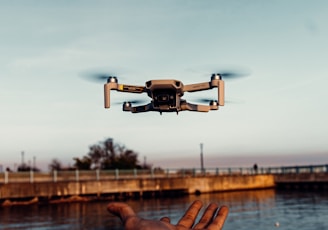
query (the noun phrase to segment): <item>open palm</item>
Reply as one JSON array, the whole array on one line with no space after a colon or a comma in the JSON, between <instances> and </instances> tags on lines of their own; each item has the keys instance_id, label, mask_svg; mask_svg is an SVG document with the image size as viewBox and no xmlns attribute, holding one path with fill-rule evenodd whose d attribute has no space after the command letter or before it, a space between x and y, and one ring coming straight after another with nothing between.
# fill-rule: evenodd
<instances>
[{"instance_id":1,"label":"open palm","mask_svg":"<svg viewBox=\"0 0 328 230\"><path fill-rule=\"evenodd\" d=\"M130 206L124 203L118 202L113 202L109 204L107 208L109 212L121 218L121 219L126 230L187 230L191 229L206 230L218 230L222 229L226 218L228 214L228 209L225 205L219 208L217 204L213 203L209 204L198 223L195 224L195 221L203 205L202 202L197 200L193 202L176 225L170 223L170 219L168 217L164 217L157 221L153 220L149 220L138 217Z\"/></svg>"}]
</instances>

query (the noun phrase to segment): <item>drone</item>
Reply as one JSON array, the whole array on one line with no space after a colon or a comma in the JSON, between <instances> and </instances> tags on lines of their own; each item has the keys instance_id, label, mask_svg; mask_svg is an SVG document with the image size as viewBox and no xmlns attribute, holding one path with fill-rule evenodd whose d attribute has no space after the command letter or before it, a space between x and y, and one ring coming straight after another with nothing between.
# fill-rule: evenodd
<instances>
[{"instance_id":1,"label":"drone","mask_svg":"<svg viewBox=\"0 0 328 230\"><path fill-rule=\"evenodd\" d=\"M139 113L152 111L156 111L161 114L164 112L176 112L177 114L182 111L208 112L211 110L218 110L220 106L224 106L224 82L220 74L212 74L209 82L205 82L193 84L188 84L184 85L181 81L172 79L150 80L145 82L145 86L128 85L124 84L119 84L116 76L109 76L107 79L107 83L104 84L104 107L109 110L110 106L110 91L115 90L120 92L135 93L139 94L146 93L152 99L148 104L133 106L131 101L125 101L123 104L123 111L135 113ZM218 95L217 100L209 100L209 105L188 103L184 98L183 100L182 98L185 92L195 92L213 89L214 88L218 88Z\"/></svg>"}]
</instances>

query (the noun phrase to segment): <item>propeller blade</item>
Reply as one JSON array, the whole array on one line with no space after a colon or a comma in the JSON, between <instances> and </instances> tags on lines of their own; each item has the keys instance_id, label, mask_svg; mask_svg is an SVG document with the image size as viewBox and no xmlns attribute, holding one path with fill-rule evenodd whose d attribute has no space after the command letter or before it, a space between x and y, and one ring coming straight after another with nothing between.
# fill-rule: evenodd
<instances>
[{"instance_id":1,"label":"propeller blade","mask_svg":"<svg viewBox=\"0 0 328 230\"><path fill-rule=\"evenodd\" d=\"M106 81L110 76L114 76L116 75L102 73L99 73L91 75L91 77L98 81Z\"/></svg>"},{"instance_id":2,"label":"propeller blade","mask_svg":"<svg viewBox=\"0 0 328 230\"><path fill-rule=\"evenodd\" d=\"M113 104L121 105L125 102L128 102L132 104L138 104L147 103L147 101L145 100L127 100L123 102L116 102Z\"/></svg>"},{"instance_id":3,"label":"propeller blade","mask_svg":"<svg viewBox=\"0 0 328 230\"><path fill-rule=\"evenodd\" d=\"M191 75L199 75L208 77L212 75L210 74L220 74L224 81L225 80L236 79L238 78L247 76L251 74L251 73L250 69L241 67L233 67L231 68L226 68L222 69L218 68L218 69L209 68L211 72L201 70L189 69L185 70L188 72L193 74Z\"/></svg>"},{"instance_id":4,"label":"propeller blade","mask_svg":"<svg viewBox=\"0 0 328 230\"><path fill-rule=\"evenodd\" d=\"M137 104L146 103L146 100L129 100L131 101L127 101L133 104Z\"/></svg>"},{"instance_id":5,"label":"propeller blade","mask_svg":"<svg viewBox=\"0 0 328 230\"><path fill-rule=\"evenodd\" d=\"M214 100L210 99L207 99L204 98L196 100L197 102L204 103L209 103Z\"/></svg>"},{"instance_id":6,"label":"propeller blade","mask_svg":"<svg viewBox=\"0 0 328 230\"><path fill-rule=\"evenodd\" d=\"M201 99L191 100L199 103L207 103L207 104L211 102L212 101L214 101L214 99L203 98L199 98ZM243 104L244 102L245 101L237 100L225 100L225 103L232 104Z\"/></svg>"},{"instance_id":7,"label":"propeller blade","mask_svg":"<svg viewBox=\"0 0 328 230\"><path fill-rule=\"evenodd\" d=\"M82 74L81 77L86 80L98 83L106 83L106 82L109 77L113 77L117 75L110 73L85 73L87 74Z\"/></svg>"},{"instance_id":8,"label":"propeller blade","mask_svg":"<svg viewBox=\"0 0 328 230\"><path fill-rule=\"evenodd\" d=\"M234 79L244 77L249 75L250 73L247 71L218 71L217 73L221 75L221 76L224 80L227 79Z\"/></svg>"}]
</instances>

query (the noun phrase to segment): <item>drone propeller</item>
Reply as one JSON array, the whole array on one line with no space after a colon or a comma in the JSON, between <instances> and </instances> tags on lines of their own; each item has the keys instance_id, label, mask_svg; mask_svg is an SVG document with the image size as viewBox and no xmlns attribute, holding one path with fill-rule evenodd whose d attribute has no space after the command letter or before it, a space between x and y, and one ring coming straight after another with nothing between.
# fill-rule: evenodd
<instances>
[{"instance_id":1,"label":"drone propeller","mask_svg":"<svg viewBox=\"0 0 328 230\"><path fill-rule=\"evenodd\" d=\"M245 69L241 70L240 68L239 70L227 71L218 71L214 73L220 74L223 79L224 80L228 79L227 80L240 78L245 77L249 75L250 75L250 71Z\"/></svg>"},{"instance_id":2,"label":"drone propeller","mask_svg":"<svg viewBox=\"0 0 328 230\"><path fill-rule=\"evenodd\" d=\"M248 75L249 74L244 72L228 71L220 71L217 73L221 75L221 77L223 77L225 79L233 79L243 77Z\"/></svg>"},{"instance_id":3,"label":"drone propeller","mask_svg":"<svg viewBox=\"0 0 328 230\"><path fill-rule=\"evenodd\" d=\"M207 104L212 102L215 101L214 99L202 98L198 99L196 99L195 102L202 103L207 103ZM225 100L225 103L232 104L240 104L244 103L243 101L233 100Z\"/></svg>"},{"instance_id":4,"label":"drone propeller","mask_svg":"<svg viewBox=\"0 0 328 230\"><path fill-rule=\"evenodd\" d=\"M122 105L124 103L139 104L145 103L148 101L144 100L127 100L123 102L115 102L114 104L118 105Z\"/></svg>"},{"instance_id":5,"label":"drone propeller","mask_svg":"<svg viewBox=\"0 0 328 230\"><path fill-rule=\"evenodd\" d=\"M214 74L220 74L224 81L225 80L235 79L243 77L250 75L250 70L243 68L232 68L234 69L226 70L216 70L211 73ZM211 75L209 74L212 74L207 71L187 70L190 71L194 74L200 74L205 77L205 76L207 77Z\"/></svg>"},{"instance_id":6,"label":"drone propeller","mask_svg":"<svg viewBox=\"0 0 328 230\"><path fill-rule=\"evenodd\" d=\"M110 77L114 77L116 76L112 74L98 73L94 73L92 74L87 74L83 75L83 78L87 80L99 83L106 83L107 79Z\"/></svg>"},{"instance_id":7,"label":"drone propeller","mask_svg":"<svg viewBox=\"0 0 328 230\"><path fill-rule=\"evenodd\" d=\"M205 103L210 103L210 102L215 100L202 98L200 99L195 100L196 102Z\"/></svg>"},{"instance_id":8,"label":"drone propeller","mask_svg":"<svg viewBox=\"0 0 328 230\"><path fill-rule=\"evenodd\" d=\"M94 79L98 81L103 81L101 82L105 81L110 77L114 77L115 75L110 74L98 73L96 74L91 75Z\"/></svg>"}]
</instances>

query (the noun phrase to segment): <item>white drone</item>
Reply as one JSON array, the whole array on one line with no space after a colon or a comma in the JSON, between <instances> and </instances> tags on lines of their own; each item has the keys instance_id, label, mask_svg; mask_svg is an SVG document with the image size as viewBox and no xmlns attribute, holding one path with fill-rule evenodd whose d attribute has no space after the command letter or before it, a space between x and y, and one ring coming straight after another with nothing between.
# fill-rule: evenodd
<instances>
[{"instance_id":1,"label":"white drone","mask_svg":"<svg viewBox=\"0 0 328 230\"><path fill-rule=\"evenodd\" d=\"M120 92L137 93L146 93L151 99L150 103L138 106L132 106L132 102L127 101L123 103L123 111L128 111L134 113L153 111L164 112L178 112L187 110L188 111L207 112L210 110L218 110L219 106L224 106L224 82L222 79L220 74L213 74L210 81L207 82L185 85L180 81L171 79L163 80L151 80L146 82L144 86L139 86L122 84L118 84L118 81L116 77L108 77L107 83L104 86L104 90L105 108L110 108L110 91L115 90ZM186 100L182 99L184 92L194 92L212 89L213 88L218 88L218 100L211 100L208 105L196 104L188 103Z\"/></svg>"},{"instance_id":2,"label":"white drone","mask_svg":"<svg viewBox=\"0 0 328 230\"><path fill-rule=\"evenodd\" d=\"M147 81L144 86L121 84L118 83L117 77L99 74L93 76L94 80L103 80L107 79L107 83L104 84L104 107L109 110L110 106L110 91L113 90L121 92L143 94L141 93L146 93L151 99L149 103L142 105L133 106L133 104L141 102L136 100L132 101L125 101L123 104L123 111L135 113L154 111L160 112L161 115L164 112L174 112L178 113L181 111L209 112L211 110L218 110L220 106L224 106L225 102L224 90L225 86L222 77L227 78L233 78L241 76L246 74L241 73L225 72L212 74L209 82L204 82L184 85L181 81L172 79L160 79ZM208 103L209 104L195 104L188 102L182 98L185 92L193 92L209 90L214 88L218 89L217 99L211 100L205 99L200 101Z\"/></svg>"}]
</instances>

